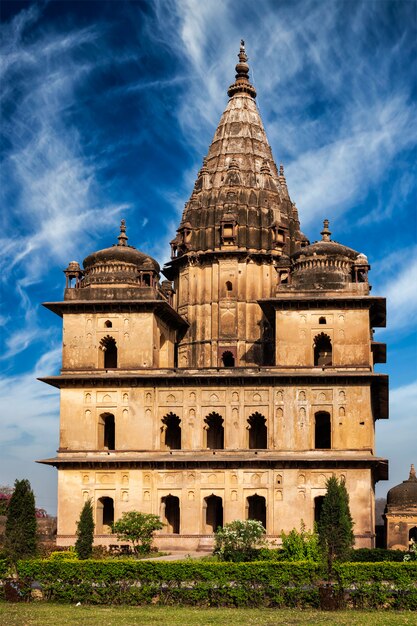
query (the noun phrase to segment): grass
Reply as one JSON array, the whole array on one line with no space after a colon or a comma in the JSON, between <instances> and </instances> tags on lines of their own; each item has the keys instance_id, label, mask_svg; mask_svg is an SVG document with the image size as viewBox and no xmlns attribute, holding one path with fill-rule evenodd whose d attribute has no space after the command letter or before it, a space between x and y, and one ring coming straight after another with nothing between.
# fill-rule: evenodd
<instances>
[{"instance_id":1,"label":"grass","mask_svg":"<svg viewBox=\"0 0 417 626\"><path fill-rule=\"evenodd\" d=\"M40 602L15 604L0 603L0 625L5 626L103 626L168 626L232 626L244 624L248 626L301 626L305 625L318 626L326 625L333 626L415 626L417 622L417 613L410 612L356 611L323 612L311 610L271 609L245 609L215 608L209 609L181 607L135 607L117 606L107 607L64 605Z\"/></svg>"}]
</instances>

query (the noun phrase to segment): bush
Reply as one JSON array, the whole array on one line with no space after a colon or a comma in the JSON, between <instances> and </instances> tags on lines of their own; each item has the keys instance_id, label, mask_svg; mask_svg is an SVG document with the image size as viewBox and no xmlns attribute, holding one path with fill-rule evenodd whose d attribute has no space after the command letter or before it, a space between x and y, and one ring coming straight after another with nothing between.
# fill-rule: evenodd
<instances>
[{"instance_id":1,"label":"bush","mask_svg":"<svg viewBox=\"0 0 417 626\"><path fill-rule=\"evenodd\" d=\"M21 581L28 586L35 580L41 584L46 598L55 601L97 604L122 604L141 605L146 604L214 606L318 607L319 603L319 584L325 572L320 564L310 562L261 562L239 563L183 561L179 562L163 562L141 561L134 559L118 559L104 561L80 560L36 560L20 561L16 566ZM354 607L417 609L417 563L388 563L336 563L335 568L339 582L335 587L336 591L340 589L351 598L350 603Z\"/></svg>"},{"instance_id":2,"label":"bush","mask_svg":"<svg viewBox=\"0 0 417 626\"><path fill-rule=\"evenodd\" d=\"M309 561L318 562L320 559L319 535L315 532L306 531L304 523L301 521L301 528L299 533L295 528L287 534L283 532L281 535L282 543L282 557L284 560L295 561Z\"/></svg>"},{"instance_id":3,"label":"bush","mask_svg":"<svg viewBox=\"0 0 417 626\"><path fill-rule=\"evenodd\" d=\"M136 511L124 512L121 518L113 524L112 529L117 536L118 540L129 541L132 543L134 553L137 555L149 554L152 548L152 541L155 530L163 529L163 524L157 515L151 514L147 514Z\"/></svg>"},{"instance_id":4,"label":"bush","mask_svg":"<svg viewBox=\"0 0 417 626\"><path fill-rule=\"evenodd\" d=\"M391 550L379 548L368 549L366 548L352 550L349 556L349 562L365 562L369 563L374 562L402 562L404 557L404 552L400 550Z\"/></svg>"},{"instance_id":5,"label":"bush","mask_svg":"<svg viewBox=\"0 0 417 626\"><path fill-rule=\"evenodd\" d=\"M265 530L261 522L254 520L234 520L233 522L226 524L218 529L215 534L215 546L213 554L218 555L221 560L238 562L254 560L258 555L259 549L265 544L264 540Z\"/></svg>"}]
</instances>

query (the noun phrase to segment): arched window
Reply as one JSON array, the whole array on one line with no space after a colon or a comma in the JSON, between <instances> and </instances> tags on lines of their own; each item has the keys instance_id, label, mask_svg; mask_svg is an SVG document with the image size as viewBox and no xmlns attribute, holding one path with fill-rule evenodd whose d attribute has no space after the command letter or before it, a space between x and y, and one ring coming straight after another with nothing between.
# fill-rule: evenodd
<instances>
[{"instance_id":1,"label":"arched window","mask_svg":"<svg viewBox=\"0 0 417 626\"><path fill-rule=\"evenodd\" d=\"M326 318L323 316L319 318L319 324L326 324Z\"/></svg>"},{"instance_id":2,"label":"arched window","mask_svg":"<svg viewBox=\"0 0 417 626\"><path fill-rule=\"evenodd\" d=\"M267 449L267 431L266 420L264 416L257 412L248 417L249 449Z\"/></svg>"},{"instance_id":3,"label":"arched window","mask_svg":"<svg viewBox=\"0 0 417 626\"><path fill-rule=\"evenodd\" d=\"M317 496L314 500L314 521L317 525L319 522L322 508L324 499L324 496Z\"/></svg>"},{"instance_id":4,"label":"arched window","mask_svg":"<svg viewBox=\"0 0 417 626\"><path fill-rule=\"evenodd\" d=\"M106 326L104 327L111 328L112 326L112 322L110 320L106 320L104 325Z\"/></svg>"},{"instance_id":5,"label":"arched window","mask_svg":"<svg viewBox=\"0 0 417 626\"><path fill-rule=\"evenodd\" d=\"M231 351L225 351L222 355L222 363L224 367L234 367L235 363L235 359Z\"/></svg>"},{"instance_id":6,"label":"arched window","mask_svg":"<svg viewBox=\"0 0 417 626\"><path fill-rule=\"evenodd\" d=\"M181 449L181 434L180 419L176 414L170 413L162 419L163 426L161 430L165 433L164 442L165 447L172 450L177 449Z\"/></svg>"},{"instance_id":7,"label":"arched window","mask_svg":"<svg viewBox=\"0 0 417 626\"><path fill-rule=\"evenodd\" d=\"M166 526L165 532L175 534L180 534L180 509L179 498L171 495L166 496L161 499L161 517Z\"/></svg>"},{"instance_id":8,"label":"arched window","mask_svg":"<svg viewBox=\"0 0 417 626\"><path fill-rule=\"evenodd\" d=\"M99 430L98 445L100 449L115 450L115 418L113 414L109 413L104 413L100 415L99 422Z\"/></svg>"},{"instance_id":9,"label":"arched window","mask_svg":"<svg viewBox=\"0 0 417 626\"><path fill-rule=\"evenodd\" d=\"M206 447L209 449L224 449L224 429L223 425L224 419L218 414L213 412L205 418L206 439Z\"/></svg>"},{"instance_id":10,"label":"arched window","mask_svg":"<svg viewBox=\"0 0 417 626\"><path fill-rule=\"evenodd\" d=\"M326 333L321 333L315 337L314 342L314 366L321 366L332 365L332 346L330 338Z\"/></svg>"},{"instance_id":11,"label":"arched window","mask_svg":"<svg viewBox=\"0 0 417 626\"><path fill-rule=\"evenodd\" d=\"M114 338L108 335L101 340L100 344L100 348L102 352L103 356L103 365L104 369L108 369L117 368L117 347L116 342Z\"/></svg>"},{"instance_id":12,"label":"arched window","mask_svg":"<svg viewBox=\"0 0 417 626\"><path fill-rule=\"evenodd\" d=\"M331 449L331 421L330 414L325 411L320 411L315 414L315 449Z\"/></svg>"},{"instance_id":13,"label":"arched window","mask_svg":"<svg viewBox=\"0 0 417 626\"><path fill-rule=\"evenodd\" d=\"M233 286L231 281L226 281L226 288L227 292L231 292L233 290Z\"/></svg>"},{"instance_id":14,"label":"arched window","mask_svg":"<svg viewBox=\"0 0 417 626\"><path fill-rule=\"evenodd\" d=\"M247 519L251 519L255 520L260 521L266 530L266 501L264 497L263 497L256 494L247 498Z\"/></svg>"},{"instance_id":15,"label":"arched window","mask_svg":"<svg viewBox=\"0 0 417 626\"><path fill-rule=\"evenodd\" d=\"M112 531L112 525L114 521L114 500L110 497L105 496L98 499L97 503L96 524L96 530L97 534L110 534Z\"/></svg>"},{"instance_id":16,"label":"arched window","mask_svg":"<svg viewBox=\"0 0 417 626\"><path fill-rule=\"evenodd\" d=\"M205 517L205 528L206 532L210 533L214 533L218 528L223 526L223 507L222 498L214 495L210 495L204 499Z\"/></svg>"}]
</instances>

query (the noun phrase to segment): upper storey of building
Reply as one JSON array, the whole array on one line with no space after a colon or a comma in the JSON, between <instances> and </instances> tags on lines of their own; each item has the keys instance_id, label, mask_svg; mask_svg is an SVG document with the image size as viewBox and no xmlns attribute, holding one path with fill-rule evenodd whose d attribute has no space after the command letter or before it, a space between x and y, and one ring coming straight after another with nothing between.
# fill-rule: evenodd
<instances>
[{"instance_id":1,"label":"upper storey of building","mask_svg":"<svg viewBox=\"0 0 417 626\"><path fill-rule=\"evenodd\" d=\"M194 186L190 199L186 204L176 237L171 243L173 260L168 265L168 274L172 274L170 267L182 262L177 260L189 253L204 253L228 251L259 252L279 256L283 251L289 254L309 242L300 231L297 209L290 199L282 165L277 169L255 100L256 92L249 80L249 68L243 41L238 56L240 61L236 66L236 80L228 89L229 102L222 116Z\"/></svg>"}]
</instances>

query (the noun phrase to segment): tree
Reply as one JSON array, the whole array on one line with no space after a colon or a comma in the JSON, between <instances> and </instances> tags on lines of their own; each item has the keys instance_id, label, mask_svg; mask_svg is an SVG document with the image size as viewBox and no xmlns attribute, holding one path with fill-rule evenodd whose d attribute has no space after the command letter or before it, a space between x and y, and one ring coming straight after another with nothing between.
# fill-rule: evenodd
<instances>
[{"instance_id":1,"label":"tree","mask_svg":"<svg viewBox=\"0 0 417 626\"><path fill-rule=\"evenodd\" d=\"M91 501L89 498L85 503L81 512L79 520L77 523L77 539L75 545L75 550L79 559L86 559L91 558L94 538L94 530L93 509Z\"/></svg>"},{"instance_id":2,"label":"tree","mask_svg":"<svg viewBox=\"0 0 417 626\"><path fill-rule=\"evenodd\" d=\"M36 554L37 546L37 538L36 536L37 528L35 502L35 498L29 481L25 479L15 481L13 494L10 499L7 511L7 517L5 531L5 546L10 558L14 561L23 558L32 556Z\"/></svg>"},{"instance_id":3,"label":"tree","mask_svg":"<svg viewBox=\"0 0 417 626\"><path fill-rule=\"evenodd\" d=\"M249 561L256 557L259 549L264 546L264 540L265 530L261 522L257 520L235 520L217 529L215 535L215 543L214 554L217 554L221 560L228 561Z\"/></svg>"},{"instance_id":4,"label":"tree","mask_svg":"<svg viewBox=\"0 0 417 626\"><path fill-rule=\"evenodd\" d=\"M318 527L319 541L323 556L327 564L328 574L330 578L333 570L333 564L336 559L341 561L347 558L354 543L353 523L349 507L349 497L343 479L339 482L337 478L331 477L326 481L327 492L323 501Z\"/></svg>"},{"instance_id":5,"label":"tree","mask_svg":"<svg viewBox=\"0 0 417 626\"><path fill-rule=\"evenodd\" d=\"M136 511L124 512L121 518L112 524L112 530L117 535L118 540L131 541L135 555L144 554L148 554L151 550L154 532L163 528L163 524L157 515L151 514L147 514Z\"/></svg>"}]
</instances>

